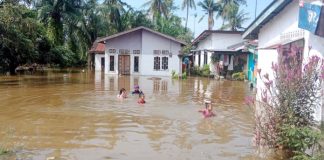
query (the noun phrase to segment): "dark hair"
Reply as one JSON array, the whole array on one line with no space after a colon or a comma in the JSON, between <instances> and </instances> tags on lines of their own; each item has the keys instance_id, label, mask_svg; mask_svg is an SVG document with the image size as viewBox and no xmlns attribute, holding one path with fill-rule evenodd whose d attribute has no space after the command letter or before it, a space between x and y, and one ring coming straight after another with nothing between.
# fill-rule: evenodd
<instances>
[{"instance_id":1,"label":"dark hair","mask_svg":"<svg viewBox=\"0 0 324 160\"><path fill-rule=\"evenodd\" d=\"M120 96L124 90L125 92L126 90L126 89L122 88L119 93Z\"/></svg>"},{"instance_id":2,"label":"dark hair","mask_svg":"<svg viewBox=\"0 0 324 160\"><path fill-rule=\"evenodd\" d=\"M142 92L139 93L139 97L140 99L143 95L144 97L144 93Z\"/></svg>"}]
</instances>

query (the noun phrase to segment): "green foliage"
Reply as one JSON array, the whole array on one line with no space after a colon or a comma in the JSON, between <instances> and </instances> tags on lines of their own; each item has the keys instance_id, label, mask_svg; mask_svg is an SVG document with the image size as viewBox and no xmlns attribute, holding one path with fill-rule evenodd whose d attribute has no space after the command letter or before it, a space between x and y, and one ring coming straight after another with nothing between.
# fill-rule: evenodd
<instances>
[{"instance_id":1,"label":"green foliage","mask_svg":"<svg viewBox=\"0 0 324 160\"><path fill-rule=\"evenodd\" d=\"M246 77L244 72L238 72L233 74L232 73L232 78L233 80L237 80L241 81L245 80Z\"/></svg>"},{"instance_id":2,"label":"green foliage","mask_svg":"<svg viewBox=\"0 0 324 160\"><path fill-rule=\"evenodd\" d=\"M179 75L173 70L172 69L171 75L173 79L178 79L179 77Z\"/></svg>"},{"instance_id":3,"label":"green foliage","mask_svg":"<svg viewBox=\"0 0 324 160\"><path fill-rule=\"evenodd\" d=\"M182 79L187 79L187 73L185 72L183 73L182 74Z\"/></svg>"},{"instance_id":4,"label":"green foliage","mask_svg":"<svg viewBox=\"0 0 324 160\"><path fill-rule=\"evenodd\" d=\"M16 4L7 3L2 5L0 9L0 34L1 32L0 41L0 64L4 70L10 70L11 73L14 73L16 68L19 64L30 63L34 62L38 57L39 53L37 47L38 41L44 39L44 29L41 24L38 23L35 18L35 12L22 5Z\"/></svg>"},{"instance_id":5,"label":"green foliage","mask_svg":"<svg viewBox=\"0 0 324 160\"><path fill-rule=\"evenodd\" d=\"M320 132L317 131L309 127L298 127L294 125L292 125L284 124L281 128L281 132L280 132L278 141L280 145L284 146L294 151L300 152L304 152L307 150L305 149L311 148L314 144L318 143L318 141L320 137Z\"/></svg>"},{"instance_id":6,"label":"green foliage","mask_svg":"<svg viewBox=\"0 0 324 160\"><path fill-rule=\"evenodd\" d=\"M192 75L200 76L205 77L209 77L210 75L210 69L208 64L207 64L202 67L202 68L198 66L194 66L191 72Z\"/></svg>"}]
</instances>

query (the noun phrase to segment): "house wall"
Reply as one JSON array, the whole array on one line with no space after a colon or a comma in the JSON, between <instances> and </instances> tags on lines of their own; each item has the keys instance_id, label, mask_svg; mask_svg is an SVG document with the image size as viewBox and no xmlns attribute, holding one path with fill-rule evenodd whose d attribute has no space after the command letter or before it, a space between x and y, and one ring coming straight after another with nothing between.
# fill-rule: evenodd
<instances>
[{"instance_id":1,"label":"house wall","mask_svg":"<svg viewBox=\"0 0 324 160\"><path fill-rule=\"evenodd\" d=\"M272 63L277 63L278 59L278 54L276 49L261 49L268 47L272 45L281 43L280 34L292 32L298 30L302 30L304 33L305 46L304 51L304 61L308 59L309 56L313 55L317 55L323 57L324 49L324 38L314 35L307 31L298 28L299 5L298 1L293 1L276 16L260 29L259 37L258 42L259 42L258 59L258 68L261 69L261 75L268 73L270 78L273 79L273 72L271 68ZM261 94L261 89L265 87L259 77L257 80L257 100L260 100ZM321 108L317 108L315 117L317 120L321 120ZM313 46L310 52L308 46Z\"/></svg>"},{"instance_id":2,"label":"house wall","mask_svg":"<svg viewBox=\"0 0 324 160\"><path fill-rule=\"evenodd\" d=\"M105 73L108 74L118 74L118 61L119 49L128 49L130 50L130 54L131 66L130 64L131 70L131 74L134 74L134 64L133 66L134 57L133 50L141 50L142 52L142 35L141 31L135 31L137 32L132 32L125 35L124 35L111 39L107 42L105 47L106 63ZM110 61L109 62L109 57L110 55L114 55L115 61L114 67L115 71L109 71ZM112 54L108 53L109 49L116 49L116 53ZM140 60L139 63L141 63L141 55L137 55L135 56L140 56ZM139 67L139 73L136 74L140 74L141 70Z\"/></svg>"},{"instance_id":3,"label":"house wall","mask_svg":"<svg viewBox=\"0 0 324 160\"><path fill-rule=\"evenodd\" d=\"M180 70L180 66L181 64L178 55L181 49L181 45L178 43L160 36L158 36L155 34L144 30L142 36L142 51L143 49L142 56L142 62L144 63L140 63L141 73L143 75L149 75L166 76L170 76L173 69L176 73L182 72ZM158 71L154 70L154 57L157 55L153 55L153 50L169 50L170 53L172 53L172 56L166 55L159 55L157 56L164 57L168 57L169 60L168 65L168 70L160 70ZM161 61L162 63L162 59L161 57Z\"/></svg>"},{"instance_id":4,"label":"house wall","mask_svg":"<svg viewBox=\"0 0 324 160\"><path fill-rule=\"evenodd\" d=\"M106 54L95 54L94 62L95 64L95 70L97 71L101 71L102 70L101 63L101 58L106 56L104 55Z\"/></svg>"},{"instance_id":5,"label":"house wall","mask_svg":"<svg viewBox=\"0 0 324 160\"><path fill-rule=\"evenodd\" d=\"M211 34L203 40L198 43L196 50L203 50L200 53L201 59L201 61L200 66L198 64L198 59L199 54L196 54L195 56L195 60L194 65L197 66L202 67L204 66L204 50L228 50L228 47L239 43L243 42L243 38L242 38L241 34L237 33L238 34L228 33L213 33ZM215 68L212 62L211 61L212 52L207 52L208 56L207 60L207 64L209 64L210 68L211 74L215 74Z\"/></svg>"}]
</instances>

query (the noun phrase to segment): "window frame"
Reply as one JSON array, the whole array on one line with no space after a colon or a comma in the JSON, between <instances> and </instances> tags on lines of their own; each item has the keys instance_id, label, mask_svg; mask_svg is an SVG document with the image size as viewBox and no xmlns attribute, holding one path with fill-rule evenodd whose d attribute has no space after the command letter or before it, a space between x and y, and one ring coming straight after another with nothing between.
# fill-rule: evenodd
<instances>
[{"instance_id":1,"label":"window frame","mask_svg":"<svg viewBox=\"0 0 324 160\"><path fill-rule=\"evenodd\" d=\"M109 71L113 72L114 70L115 72L115 56L113 55L109 55Z\"/></svg>"},{"instance_id":2,"label":"window frame","mask_svg":"<svg viewBox=\"0 0 324 160\"><path fill-rule=\"evenodd\" d=\"M161 57L159 56L154 56L153 65L153 70L157 71L161 70ZM158 62L158 65L156 65L156 58Z\"/></svg>"},{"instance_id":3,"label":"window frame","mask_svg":"<svg viewBox=\"0 0 324 160\"><path fill-rule=\"evenodd\" d=\"M169 68L168 69L169 63L169 57L163 56L161 62L161 69L164 70L168 70ZM166 62L165 60L166 58Z\"/></svg>"},{"instance_id":4,"label":"window frame","mask_svg":"<svg viewBox=\"0 0 324 160\"><path fill-rule=\"evenodd\" d=\"M132 67L134 67L133 71L136 73L139 73L139 63L140 59L139 56L134 56L134 66ZM136 69L136 65L135 67L136 63L136 60L135 60L137 57L137 71Z\"/></svg>"}]
</instances>

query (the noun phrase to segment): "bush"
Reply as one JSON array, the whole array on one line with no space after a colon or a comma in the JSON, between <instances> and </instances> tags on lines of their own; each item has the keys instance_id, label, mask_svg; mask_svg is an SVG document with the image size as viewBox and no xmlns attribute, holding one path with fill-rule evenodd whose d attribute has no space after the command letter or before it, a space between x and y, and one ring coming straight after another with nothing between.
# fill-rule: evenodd
<instances>
[{"instance_id":1,"label":"bush","mask_svg":"<svg viewBox=\"0 0 324 160\"><path fill-rule=\"evenodd\" d=\"M233 74L232 73L232 78L233 80L237 80L241 81L245 80L245 73L243 72L238 72Z\"/></svg>"},{"instance_id":2,"label":"bush","mask_svg":"<svg viewBox=\"0 0 324 160\"><path fill-rule=\"evenodd\" d=\"M210 71L209 65L207 64L205 65L201 68L198 66L194 66L191 72L192 75L207 77L209 77L211 72Z\"/></svg>"},{"instance_id":3,"label":"bush","mask_svg":"<svg viewBox=\"0 0 324 160\"><path fill-rule=\"evenodd\" d=\"M285 55L281 48L278 49L279 56L283 56L279 60L278 64L272 64L272 68L275 81L271 80L268 73L266 73L261 76L261 70L258 70L259 77L265 86L259 90L261 90L258 109L256 112L255 144L259 146L278 147L284 149L290 157L290 158L298 160L307 157L310 159L315 159L316 152L314 151L309 156L306 152L307 149L314 149L318 148L319 140L319 132L316 128L314 117L315 108L320 107L320 103L317 102L322 98L320 93L322 80L319 75L320 75L324 68L324 60L323 60L316 56L310 57L306 64L302 67L300 52L301 54L301 49L293 47L289 53Z\"/></svg>"}]
</instances>

